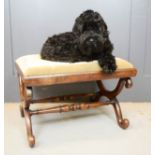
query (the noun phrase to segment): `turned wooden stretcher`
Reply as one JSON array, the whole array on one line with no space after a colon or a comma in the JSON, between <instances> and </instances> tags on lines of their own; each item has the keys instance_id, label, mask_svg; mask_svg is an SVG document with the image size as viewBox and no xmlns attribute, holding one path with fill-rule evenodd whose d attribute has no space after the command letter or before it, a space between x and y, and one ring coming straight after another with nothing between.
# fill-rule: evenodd
<instances>
[{"instance_id":1,"label":"turned wooden stretcher","mask_svg":"<svg viewBox=\"0 0 155 155\"><path fill-rule=\"evenodd\" d=\"M129 125L129 121L123 118L121 110L119 103L117 99L117 95L121 92L123 87L129 88L132 86L132 82L131 77L136 76L137 71L132 64L122 59L118 58L116 60L118 68L115 72L111 74L104 74L96 61L91 62L71 63L52 62L46 61L41 59L39 55L27 55L29 56L24 56L16 60L16 65L19 82L19 87L21 100L20 107L21 116L25 118L27 132L28 140L30 147L33 147L35 143L35 138L33 134L32 127L31 116L40 114L61 112L65 112L79 110L84 110L101 106L106 105L112 105L115 112L118 125L125 130ZM35 86L58 85L56 84L73 83L84 82L86 81L95 81L99 89L100 90L95 93L75 94L37 99L33 99L32 91L32 87ZM78 97L90 97L92 101L81 103L74 103L66 104L49 108L32 110L30 109L30 105L37 103L42 103L58 101L64 101L70 99L75 99ZM111 91L107 90L101 80L107 80L109 79L119 79L118 83L115 89ZM103 95L109 99L106 101L101 101L99 100Z\"/></svg>"}]
</instances>

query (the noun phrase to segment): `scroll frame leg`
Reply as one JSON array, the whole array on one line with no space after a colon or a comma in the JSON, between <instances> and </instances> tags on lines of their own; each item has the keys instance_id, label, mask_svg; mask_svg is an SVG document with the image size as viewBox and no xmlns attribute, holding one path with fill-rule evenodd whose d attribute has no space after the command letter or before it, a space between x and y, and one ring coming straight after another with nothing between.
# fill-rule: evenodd
<instances>
[{"instance_id":1,"label":"scroll frame leg","mask_svg":"<svg viewBox=\"0 0 155 155\"><path fill-rule=\"evenodd\" d=\"M21 75L18 75L19 81L19 87L21 100L20 107L20 112L22 117L25 117L25 122L27 134L28 142L30 147L33 147L35 144L35 138L33 134L32 125L31 116L29 110L30 104L29 100L32 99L32 87L26 87L20 76Z\"/></svg>"},{"instance_id":2,"label":"scroll frame leg","mask_svg":"<svg viewBox=\"0 0 155 155\"><path fill-rule=\"evenodd\" d=\"M30 113L28 109L24 109L25 122L26 124L27 135L29 146L32 147L35 145L35 138L33 134L32 128L32 124L31 117Z\"/></svg>"},{"instance_id":3,"label":"scroll frame leg","mask_svg":"<svg viewBox=\"0 0 155 155\"><path fill-rule=\"evenodd\" d=\"M21 117L24 117L24 113L23 104L21 102L19 106L20 110L20 113Z\"/></svg>"},{"instance_id":4,"label":"scroll frame leg","mask_svg":"<svg viewBox=\"0 0 155 155\"><path fill-rule=\"evenodd\" d=\"M124 129L128 128L129 124L129 120L125 118L123 118L121 108L117 99L115 98L113 101L115 102L112 102L112 105L114 109L116 118L117 120L118 125L123 129Z\"/></svg>"},{"instance_id":5,"label":"scroll frame leg","mask_svg":"<svg viewBox=\"0 0 155 155\"><path fill-rule=\"evenodd\" d=\"M30 103L30 99L32 99L32 88L30 87L28 88L24 85L23 84L24 88L24 109L23 107L24 113L25 121L27 133L28 142L30 147L33 147L35 144L35 138L33 134L32 125L30 110L29 111Z\"/></svg>"},{"instance_id":6,"label":"scroll frame leg","mask_svg":"<svg viewBox=\"0 0 155 155\"><path fill-rule=\"evenodd\" d=\"M118 125L123 129L124 129L128 128L129 124L129 120L127 119L125 119L123 118L121 108L118 101L116 97L117 97L117 96L122 90L125 85L126 88L130 88L132 86L132 82L131 78L123 78L119 80L117 85L115 89L112 91L107 90L105 86L103 84L101 80L96 82L98 83L97 84L99 88L100 92L103 95L101 96L105 96L111 100L113 100L112 105L114 109Z\"/></svg>"},{"instance_id":7,"label":"scroll frame leg","mask_svg":"<svg viewBox=\"0 0 155 155\"><path fill-rule=\"evenodd\" d=\"M20 113L21 117L24 117L24 95L23 84L21 78L21 77L18 73L18 81L19 89L20 101L19 110L20 108Z\"/></svg>"},{"instance_id":8,"label":"scroll frame leg","mask_svg":"<svg viewBox=\"0 0 155 155\"><path fill-rule=\"evenodd\" d=\"M32 87L26 87L23 83L24 97L24 106L23 110L24 110L25 121L27 133L28 142L30 147L33 147L35 144L35 138L33 134L32 125L30 110L29 109L30 105L30 101L32 98Z\"/></svg>"}]
</instances>

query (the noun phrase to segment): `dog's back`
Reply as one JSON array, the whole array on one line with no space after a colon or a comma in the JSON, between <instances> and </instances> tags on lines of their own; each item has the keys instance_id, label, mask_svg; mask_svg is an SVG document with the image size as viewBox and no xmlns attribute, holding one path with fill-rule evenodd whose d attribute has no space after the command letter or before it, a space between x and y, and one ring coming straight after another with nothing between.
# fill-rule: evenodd
<instances>
[{"instance_id":1,"label":"dog's back","mask_svg":"<svg viewBox=\"0 0 155 155\"><path fill-rule=\"evenodd\" d=\"M55 61L72 61L68 59L72 58L70 57L75 57L77 49L77 44L76 35L74 33L70 32L65 32L67 33L62 33L58 35L54 35L54 36L48 38L46 42L44 44L41 51L41 56L43 59Z\"/></svg>"}]
</instances>

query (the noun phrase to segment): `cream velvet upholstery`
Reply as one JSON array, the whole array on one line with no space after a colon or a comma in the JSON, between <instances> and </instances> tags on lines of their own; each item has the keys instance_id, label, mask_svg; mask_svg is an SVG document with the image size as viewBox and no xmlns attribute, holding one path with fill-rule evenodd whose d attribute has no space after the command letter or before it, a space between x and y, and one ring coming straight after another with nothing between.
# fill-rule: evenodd
<instances>
[{"instance_id":1,"label":"cream velvet upholstery","mask_svg":"<svg viewBox=\"0 0 155 155\"><path fill-rule=\"evenodd\" d=\"M68 63L64 62L60 62L48 61L41 59L40 55L38 54L32 54L34 55L29 55L23 56L17 59L16 62L22 72L24 76L32 76L45 75L62 74L87 73L92 72L101 71L102 69L99 65L97 61L85 62ZM121 70L133 68L134 66L130 63L127 61L120 58L116 58L117 68L117 70Z\"/></svg>"}]
</instances>

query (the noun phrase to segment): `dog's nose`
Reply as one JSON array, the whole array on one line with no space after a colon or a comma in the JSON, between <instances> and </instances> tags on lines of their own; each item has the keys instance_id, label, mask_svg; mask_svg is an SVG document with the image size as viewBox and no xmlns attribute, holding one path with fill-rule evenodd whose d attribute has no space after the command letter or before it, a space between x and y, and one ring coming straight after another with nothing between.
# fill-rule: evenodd
<instances>
[{"instance_id":1,"label":"dog's nose","mask_svg":"<svg viewBox=\"0 0 155 155\"><path fill-rule=\"evenodd\" d=\"M92 42L95 40L92 38L90 38L89 41Z\"/></svg>"}]
</instances>

